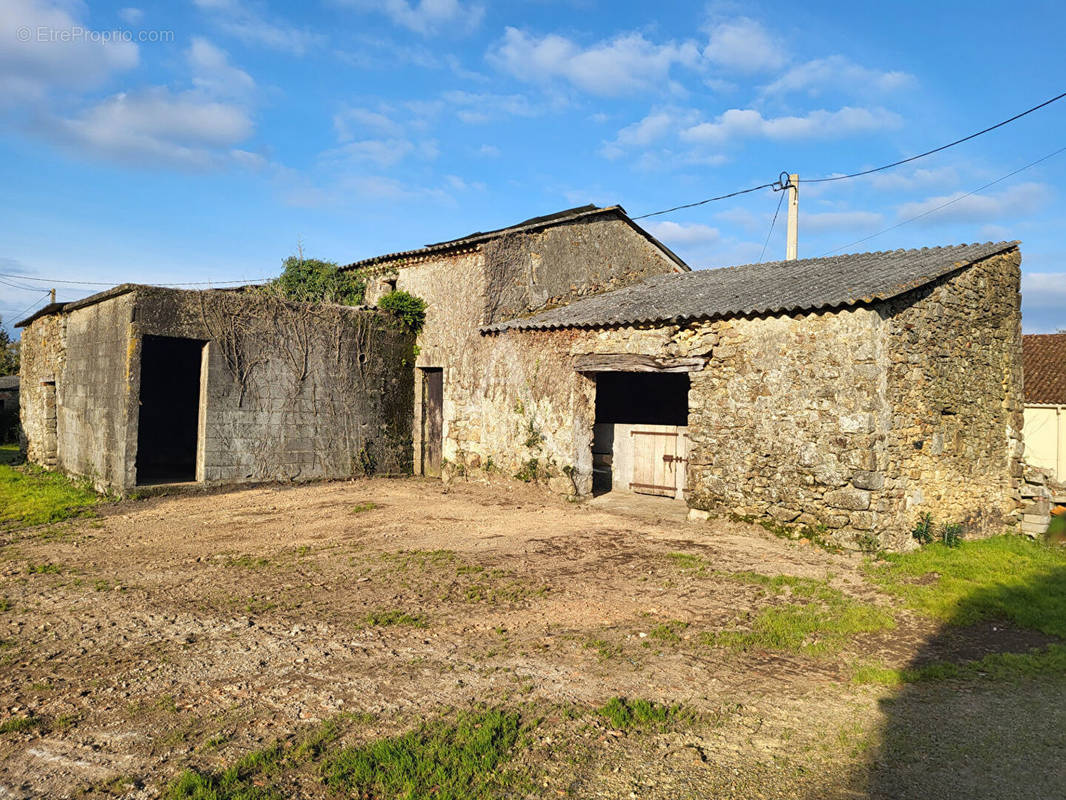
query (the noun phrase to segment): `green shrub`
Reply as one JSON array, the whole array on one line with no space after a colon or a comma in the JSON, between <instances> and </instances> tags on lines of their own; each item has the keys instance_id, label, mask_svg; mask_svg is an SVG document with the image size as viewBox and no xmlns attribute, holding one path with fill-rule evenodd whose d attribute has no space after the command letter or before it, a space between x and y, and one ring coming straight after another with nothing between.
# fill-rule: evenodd
<instances>
[{"instance_id":1,"label":"green shrub","mask_svg":"<svg viewBox=\"0 0 1066 800\"><path fill-rule=\"evenodd\" d=\"M941 540L947 547L957 547L961 544L964 531L964 525L957 523L948 523L943 526L941 530Z\"/></svg>"},{"instance_id":2,"label":"green shrub","mask_svg":"<svg viewBox=\"0 0 1066 800\"><path fill-rule=\"evenodd\" d=\"M295 302L326 302L347 305L357 305L363 301L365 284L355 273L342 271L337 263L312 259L306 259L301 256L291 256L284 261L282 274L267 286L283 298Z\"/></svg>"},{"instance_id":3,"label":"green shrub","mask_svg":"<svg viewBox=\"0 0 1066 800\"><path fill-rule=\"evenodd\" d=\"M425 321L426 301L402 290L395 290L383 296L378 303L378 309L394 316L405 329L413 333L418 333L423 327Z\"/></svg>"},{"instance_id":4,"label":"green shrub","mask_svg":"<svg viewBox=\"0 0 1066 800\"><path fill-rule=\"evenodd\" d=\"M931 543L934 538L934 527L931 514L928 512L922 515L912 531L912 536L918 543L923 545Z\"/></svg>"}]
</instances>

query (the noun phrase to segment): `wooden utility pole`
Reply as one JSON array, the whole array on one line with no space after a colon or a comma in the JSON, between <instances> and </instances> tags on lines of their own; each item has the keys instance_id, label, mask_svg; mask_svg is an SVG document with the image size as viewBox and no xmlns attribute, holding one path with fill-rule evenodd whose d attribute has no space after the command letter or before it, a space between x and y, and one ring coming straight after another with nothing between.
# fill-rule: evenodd
<instances>
[{"instance_id":1,"label":"wooden utility pole","mask_svg":"<svg viewBox=\"0 0 1066 800\"><path fill-rule=\"evenodd\" d=\"M798 174L790 174L788 187L789 199L787 235L786 260L796 260L798 245L798 185L799 179Z\"/></svg>"},{"instance_id":2,"label":"wooden utility pole","mask_svg":"<svg viewBox=\"0 0 1066 800\"><path fill-rule=\"evenodd\" d=\"M57 289L53 288L50 291L50 302L51 304L55 304L56 300L56 290Z\"/></svg>"}]
</instances>

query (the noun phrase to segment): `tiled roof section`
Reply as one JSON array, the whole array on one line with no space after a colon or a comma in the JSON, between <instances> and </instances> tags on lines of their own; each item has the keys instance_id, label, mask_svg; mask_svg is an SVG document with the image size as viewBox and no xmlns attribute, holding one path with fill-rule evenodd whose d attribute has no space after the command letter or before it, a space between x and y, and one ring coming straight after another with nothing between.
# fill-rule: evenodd
<instances>
[{"instance_id":1,"label":"tiled roof section","mask_svg":"<svg viewBox=\"0 0 1066 800\"><path fill-rule=\"evenodd\" d=\"M657 276L636 285L587 298L559 308L483 328L483 334L513 329L587 328L764 314L785 314L885 300L925 284L976 261L1017 248L1017 241L878 252L748 265Z\"/></svg>"},{"instance_id":2,"label":"tiled roof section","mask_svg":"<svg viewBox=\"0 0 1066 800\"><path fill-rule=\"evenodd\" d=\"M689 268L686 263L649 233L631 220L621 206L617 205L601 208L594 205L587 205L547 215L532 218L508 227L485 232L476 232L460 238L427 245L420 248L375 256L346 265L342 269L364 269L375 266L420 259L426 256L469 248L502 236L514 233L531 232L556 225L564 224L596 216L617 216L625 221L655 246L670 260L683 270L688 272Z\"/></svg>"},{"instance_id":3,"label":"tiled roof section","mask_svg":"<svg viewBox=\"0 0 1066 800\"><path fill-rule=\"evenodd\" d=\"M1033 334L1023 336L1024 394L1026 403L1066 405L1066 332L1055 334Z\"/></svg>"},{"instance_id":4,"label":"tiled roof section","mask_svg":"<svg viewBox=\"0 0 1066 800\"><path fill-rule=\"evenodd\" d=\"M18 390L20 382L20 377L17 375L9 375L7 376L0 376L0 390L6 391L13 390Z\"/></svg>"}]
</instances>

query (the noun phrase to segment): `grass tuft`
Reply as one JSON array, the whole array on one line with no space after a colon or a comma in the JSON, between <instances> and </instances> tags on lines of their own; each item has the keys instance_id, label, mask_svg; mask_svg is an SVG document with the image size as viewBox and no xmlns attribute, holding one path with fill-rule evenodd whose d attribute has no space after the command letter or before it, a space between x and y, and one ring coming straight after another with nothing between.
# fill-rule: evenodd
<instances>
[{"instance_id":1,"label":"grass tuft","mask_svg":"<svg viewBox=\"0 0 1066 800\"><path fill-rule=\"evenodd\" d=\"M32 715L12 717L0 723L0 735L11 733L27 732L43 726L43 719Z\"/></svg>"},{"instance_id":2,"label":"grass tuft","mask_svg":"<svg viewBox=\"0 0 1066 800\"><path fill-rule=\"evenodd\" d=\"M596 712L603 717L617 730L628 730L648 728L662 729L685 716L681 706L677 705L668 706L641 699L630 700L622 697L613 697Z\"/></svg>"},{"instance_id":3,"label":"grass tuft","mask_svg":"<svg viewBox=\"0 0 1066 800\"><path fill-rule=\"evenodd\" d=\"M374 502L370 501L366 501L355 504L351 507L350 512L352 514L358 514L374 510L378 508L378 505Z\"/></svg>"},{"instance_id":4,"label":"grass tuft","mask_svg":"<svg viewBox=\"0 0 1066 800\"><path fill-rule=\"evenodd\" d=\"M435 800L476 800L492 797L499 767L511 758L520 733L520 718L518 713L494 711L461 713L454 722L434 722L400 736L381 739L359 747L348 748L327 759L322 768L323 780L330 789L358 798L394 798L408 800L431 797Z\"/></svg>"},{"instance_id":5,"label":"grass tuft","mask_svg":"<svg viewBox=\"0 0 1066 800\"><path fill-rule=\"evenodd\" d=\"M907 554L885 554L882 562L869 562L866 567L867 575L884 591L902 599L906 605L922 614L949 624L970 625L986 620L1006 619L1021 627L1066 639L1066 553L1063 549L1015 536L1000 536L977 541L964 541L953 547L937 542Z\"/></svg>"},{"instance_id":6,"label":"grass tuft","mask_svg":"<svg viewBox=\"0 0 1066 800\"><path fill-rule=\"evenodd\" d=\"M0 464L0 530L46 524L92 513L92 507L104 498L92 490L87 483L74 481L59 472L50 472L32 465L16 467Z\"/></svg>"},{"instance_id":7,"label":"grass tuft","mask_svg":"<svg viewBox=\"0 0 1066 800\"><path fill-rule=\"evenodd\" d=\"M368 613L364 618L365 624L369 626L381 627L398 626L408 626L422 628L427 627L427 618L421 613L412 614L399 610L376 610Z\"/></svg>"},{"instance_id":8,"label":"grass tuft","mask_svg":"<svg viewBox=\"0 0 1066 800\"><path fill-rule=\"evenodd\" d=\"M914 683L956 679L963 680L987 680L1009 682L1038 677L1066 677L1066 645L1051 645L1042 649L1035 649L1027 653L1003 653L991 654L981 659L959 663L937 662L922 666L897 669L871 665L857 666L852 675L852 682L858 684L876 684L892 686Z\"/></svg>"}]
</instances>

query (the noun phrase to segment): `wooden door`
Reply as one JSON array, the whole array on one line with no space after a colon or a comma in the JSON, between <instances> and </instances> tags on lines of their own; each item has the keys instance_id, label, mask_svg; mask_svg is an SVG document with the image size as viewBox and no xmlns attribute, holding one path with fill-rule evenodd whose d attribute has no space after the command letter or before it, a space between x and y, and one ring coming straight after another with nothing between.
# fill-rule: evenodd
<instances>
[{"instance_id":1,"label":"wooden door","mask_svg":"<svg viewBox=\"0 0 1066 800\"><path fill-rule=\"evenodd\" d=\"M684 486L687 457L687 441L685 429L679 426L642 425L634 427L631 431L633 450L631 491L638 493L672 497L680 497Z\"/></svg>"},{"instance_id":2,"label":"wooden door","mask_svg":"<svg viewBox=\"0 0 1066 800\"><path fill-rule=\"evenodd\" d=\"M422 419L421 431L422 437L422 475L439 478L441 472L443 422L443 368L423 368Z\"/></svg>"}]
</instances>

